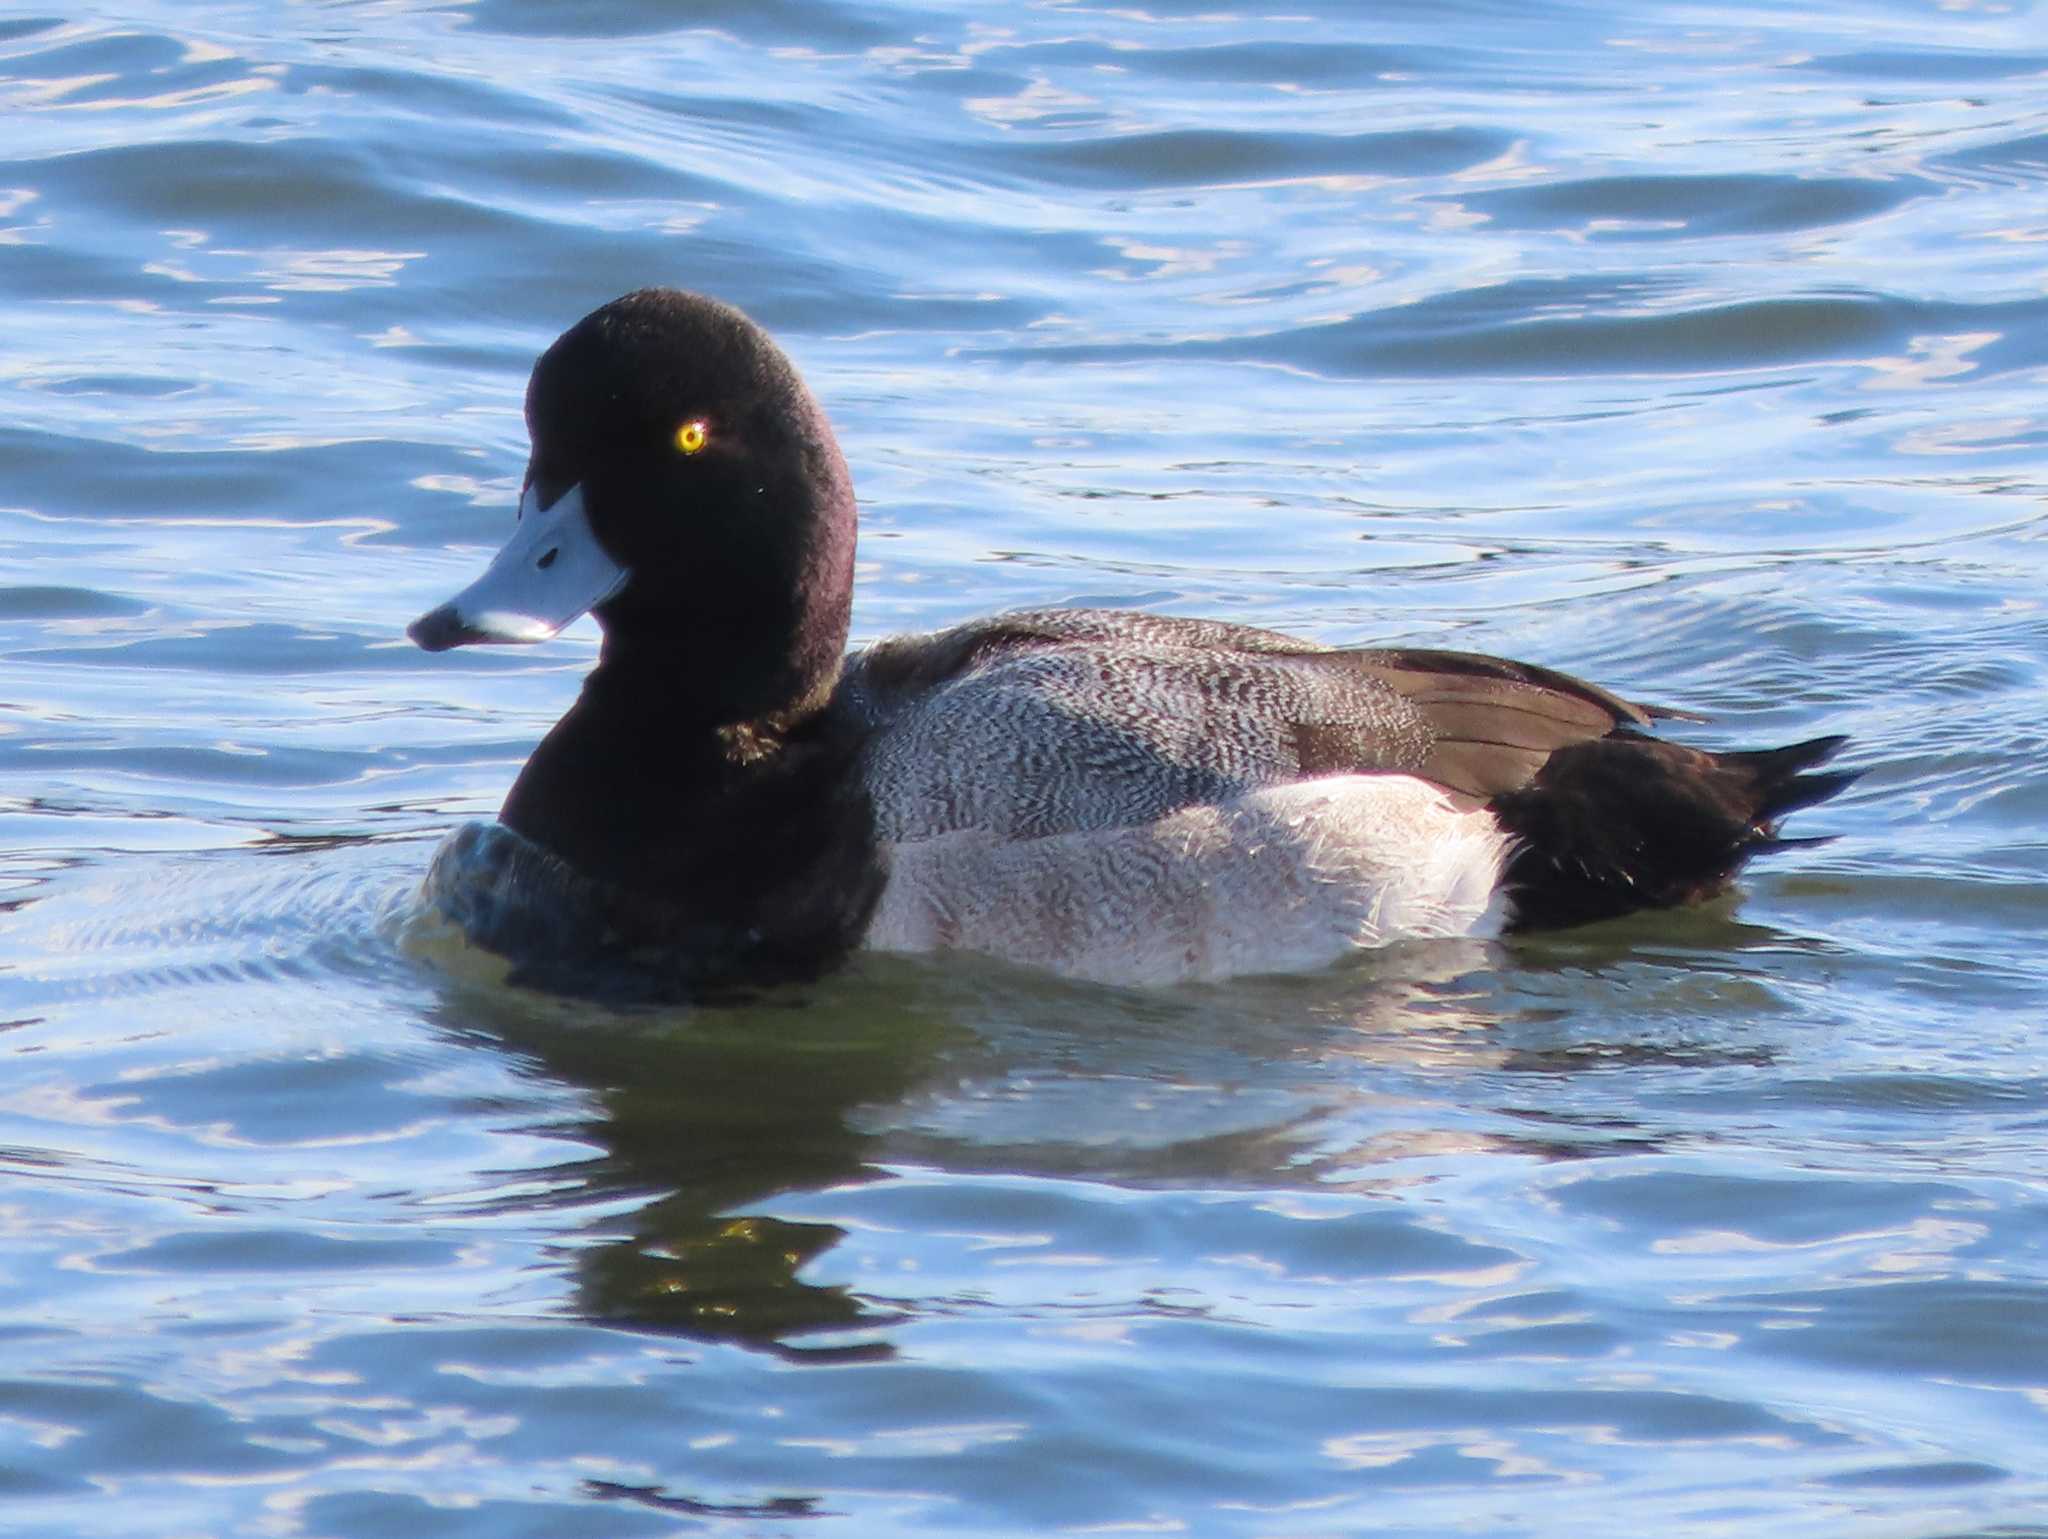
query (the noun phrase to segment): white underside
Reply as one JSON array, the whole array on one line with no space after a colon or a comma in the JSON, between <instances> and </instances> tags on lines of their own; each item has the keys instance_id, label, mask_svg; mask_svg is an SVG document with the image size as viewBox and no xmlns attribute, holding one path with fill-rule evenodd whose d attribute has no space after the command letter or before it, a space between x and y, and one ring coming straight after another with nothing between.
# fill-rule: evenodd
<instances>
[{"instance_id":1,"label":"white underside","mask_svg":"<svg viewBox=\"0 0 2048 1539\"><path fill-rule=\"evenodd\" d=\"M1146 986L1320 968L1356 951L1410 938L1489 937L1499 933L1507 914L1499 879L1512 842L1487 811L1460 808L1439 788L1403 775L1350 775L1257 791L1227 803L1182 810L1148 825L1004 842L970 831L892 845L891 875L865 942L874 949L909 952L962 949L1093 981Z\"/></svg>"}]
</instances>

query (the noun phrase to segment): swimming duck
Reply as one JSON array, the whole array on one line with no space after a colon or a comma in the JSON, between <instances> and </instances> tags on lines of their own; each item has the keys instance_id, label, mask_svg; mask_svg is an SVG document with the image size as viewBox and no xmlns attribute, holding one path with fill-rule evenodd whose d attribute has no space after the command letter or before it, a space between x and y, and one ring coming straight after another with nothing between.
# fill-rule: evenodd
<instances>
[{"instance_id":1,"label":"swimming duck","mask_svg":"<svg viewBox=\"0 0 2048 1539\"><path fill-rule=\"evenodd\" d=\"M515 780L498 823L453 834L429 873L428 896L486 945L521 957L658 960L684 981L747 982L816 975L860 947L913 952L958 948L1097 980L1147 984L1319 967L1357 950L1411 937L1496 936L1691 902L1722 892L1749 858L1780 846L1778 819L1834 794L1854 776L1816 770L1845 740L1829 736L1761 752L1710 752L1653 737L1658 711L1550 669L1483 655L1413 648L1334 648L1239 624L1080 608L1011 613L846 654L857 522L851 478L823 412L782 350L738 309L689 292L648 288L604 305L569 329L537 361L525 401L532 448L512 538L477 581L408 629L422 648L542 641L588 611L604 632L598 666Z\"/></svg>"}]
</instances>

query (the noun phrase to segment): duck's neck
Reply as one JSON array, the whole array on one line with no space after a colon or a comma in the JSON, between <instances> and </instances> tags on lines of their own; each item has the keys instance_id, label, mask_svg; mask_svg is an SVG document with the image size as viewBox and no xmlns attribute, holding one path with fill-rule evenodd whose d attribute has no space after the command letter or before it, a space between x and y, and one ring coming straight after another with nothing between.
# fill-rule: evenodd
<instances>
[{"instance_id":1,"label":"duck's neck","mask_svg":"<svg viewBox=\"0 0 2048 1539\"><path fill-rule=\"evenodd\" d=\"M620 713L656 717L688 736L746 723L795 719L826 701L838 678L845 643L846 621L827 618L790 627L788 636L752 634L733 624L724 630L677 627L673 632L627 639L608 633L579 702L599 702Z\"/></svg>"},{"instance_id":2,"label":"duck's neck","mask_svg":"<svg viewBox=\"0 0 2048 1539\"><path fill-rule=\"evenodd\" d=\"M751 801L769 794L791 735L801 736L831 685L749 714L735 708L746 701L731 679L697 679L661 658L608 645L576 703L538 745L510 792L499 816L509 827L560 856L586 876L635 890L660 893L672 888L693 849L720 842L715 836L741 797Z\"/></svg>"},{"instance_id":3,"label":"duck's neck","mask_svg":"<svg viewBox=\"0 0 2048 1539\"><path fill-rule=\"evenodd\" d=\"M858 941L885 877L869 804L855 767L860 742L818 698L795 702L768 714L734 722L670 713L661 690L611 656L589 677L579 700L535 750L500 812L503 823L601 885L621 942L709 952L724 958L737 976L763 978L810 975L835 963Z\"/></svg>"}]
</instances>

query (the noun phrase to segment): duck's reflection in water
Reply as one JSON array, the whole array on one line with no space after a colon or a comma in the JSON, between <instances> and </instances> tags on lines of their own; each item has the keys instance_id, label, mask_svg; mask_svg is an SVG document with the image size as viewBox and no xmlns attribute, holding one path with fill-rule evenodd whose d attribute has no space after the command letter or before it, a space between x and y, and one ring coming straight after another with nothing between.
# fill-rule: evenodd
<instances>
[{"instance_id":1,"label":"duck's reflection in water","mask_svg":"<svg viewBox=\"0 0 2048 1539\"><path fill-rule=\"evenodd\" d=\"M805 1277L807 1265L845 1238L840 1226L777 1217L777 1196L885 1178L892 1167L1253 1190L1285 1185L1401 1194L1432 1160L1503 1152L1549 1160L1644 1149L1656 1136L1608 1103L1596 1119L1559 1115L1525 1092L1529 1079L1614 1061L1575 1035L1569 1011L1549 1020L1540 980L1498 946L1475 942L1415 944L1327 973L1167 991L1116 991L955 958L942 967L874 955L822 983L688 1008L632 1011L554 1000L509 987L450 985L436 1018L439 1027L526 1057L537 1074L585 1093L588 1115L549 1128L597 1151L536 1174L551 1206L604 1209L572 1256L578 1311L589 1319L748 1345L790 1356L884 1355L899 1309ZM1564 950L1549 965L1584 976L1627 952Z\"/></svg>"}]
</instances>

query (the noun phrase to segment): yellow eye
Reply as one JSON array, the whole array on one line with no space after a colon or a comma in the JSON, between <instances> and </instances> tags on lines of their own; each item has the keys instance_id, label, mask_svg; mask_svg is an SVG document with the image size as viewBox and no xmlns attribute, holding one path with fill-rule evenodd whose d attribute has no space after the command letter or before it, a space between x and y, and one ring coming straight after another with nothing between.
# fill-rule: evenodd
<instances>
[{"instance_id":1,"label":"yellow eye","mask_svg":"<svg viewBox=\"0 0 2048 1539\"><path fill-rule=\"evenodd\" d=\"M691 420L678 427L673 438L674 445L684 455L694 455L704 448L708 440L707 424L701 420Z\"/></svg>"}]
</instances>

